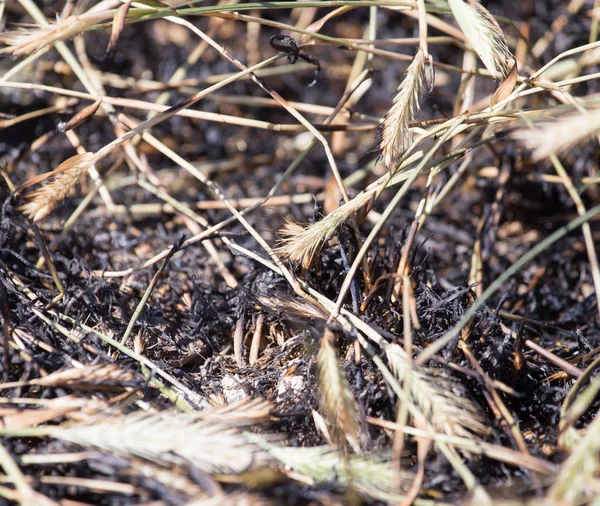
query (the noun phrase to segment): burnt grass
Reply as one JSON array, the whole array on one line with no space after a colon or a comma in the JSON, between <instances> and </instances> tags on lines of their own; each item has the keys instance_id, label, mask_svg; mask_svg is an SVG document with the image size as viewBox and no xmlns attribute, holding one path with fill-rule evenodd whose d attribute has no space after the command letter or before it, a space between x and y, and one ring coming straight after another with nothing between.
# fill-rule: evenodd
<instances>
[{"instance_id":1,"label":"burnt grass","mask_svg":"<svg viewBox=\"0 0 600 506\"><path fill-rule=\"evenodd\" d=\"M311 416L319 407L316 356L325 323L296 316L263 302L297 298L287 282L256 261L216 240L221 259L239 284L229 288L204 247L197 243L175 254L163 270L130 335L143 341L143 354L205 399L227 399L223 378L235 377L244 396L273 401L273 420L266 430L285 434L287 445L313 446L325 443ZM474 243L480 242L484 287L490 284L531 247L578 215L563 185L547 183L540 175L554 172L548 162L533 162L524 148L501 134L490 146L478 148L462 183L438 206L417 235L410 253L410 276L420 328L412 331L416 354L457 324L477 295L468 281ZM467 342L477 363L488 376L509 386L514 393L499 393L518 424L531 454L559 465L566 456L557 449L559 411L575 379L523 343L530 340L583 371L600 352L600 322L586 248L580 228L548 248L502 287L472 319ZM124 164L109 177L111 198L125 210L111 214L98 196L62 238L63 225L94 185L89 181L80 186L38 227L66 292L53 309L119 340L160 263L121 277L104 277L101 272L132 268L192 234L181 217L173 212L132 213L131 206L161 202L134 182L138 176ZM42 250L33 225L17 208L21 203L0 179L0 305L7 334L19 328L19 340L9 336L7 382L25 382L80 364L118 364L134 378L127 385L139 399L161 410L172 404L144 379L138 362L115 352L92 333L79 333L77 344L40 320L33 310L52 301L58 293L47 265L38 265ZM264 196L293 159L289 146L297 135L176 117L152 129L155 136L195 163L240 160L233 169L209 173L229 199ZM87 462L22 468L37 490L56 500L68 499L91 504L144 504L156 500L182 505L185 495L162 481L135 473L135 462L99 453ZM190 36L179 44L165 40L168 24L161 22L129 25L111 58L103 58L109 32L101 29L85 34L88 57L99 72L166 82L196 43ZM0 131L0 165L15 186L54 168L76 152L56 126L82 107L78 104L63 114L52 113ZM337 47L320 45L309 50L324 68L315 87L308 87L313 70L264 79L288 100L334 107L347 78L329 67L352 64L353 53ZM354 361L354 334L341 334L337 347L343 369L363 415L395 421L397 399L368 354ZM394 273L426 181L420 178L387 222L369 254L373 268L372 279ZM430 365L456 376L467 395L479 405L493 431L488 441L517 449L504 422L489 409L485 384L458 346L458 335ZM335 301L346 273L339 244L351 255L357 251L353 236L345 226L309 271L294 270L309 285ZM536 480L528 470L478 456L466 463L491 494L525 497L536 494ZM214 194L144 142L138 147L173 198L194 207L197 201L216 200ZM342 492L326 485L309 486L284 477L257 493L276 504L331 504L345 500ZM564 7L561 2L487 2L490 11L519 23L530 18L530 40L541 38ZM375 57L372 87L353 110L382 117L406 65ZM274 246L285 218L304 222L322 219L320 202L263 208L249 215L250 223ZM391 302L386 282L359 316L391 342L403 342L403 302ZM467 495L461 480L443 455L429 454L422 497L458 503ZM101 383L97 389L84 391L63 386L18 386L1 391L5 408L26 408L18 399L50 399L65 396L110 400L116 394ZM282 187L279 194L323 192L330 174L323 149L316 148ZM375 130L345 133L344 147L334 154L344 177L377 157ZM14 117L55 104L55 95L0 87L0 111ZM205 99L195 109L290 124L293 120L279 108L248 106ZM52 50L38 61L28 79L67 89L83 89L71 72L60 72L58 53ZM582 15L572 17L540 58L540 66L563 50L587 43L589 20ZM597 141L566 154L562 160L571 177L578 180L595 173L600 155ZM73 448L59 441L7 437L3 443L16 460L24 454L65 453ZM106 493L43 481L44 476L91 478L133 484L134 494ZM459 77L449 73L449 83L427 96L421 116L429 120L450 114ZM98 150L115 137L105 115L92 119L75 130L88 151ZM379 15L378 39L417 36L416 22L382 9ZM186 77L196 80L235 71L230 64L209 49ZM335 36L360 37L368 21L368 9L358 9L327 27ZM246 50L245 23L230 24L215 38L243 61ZM376 453L390 448L391 434L374 425L366 425L365 451ZM234 223L223 231L231 240L263 257L264 251L239 223ZM263 315L264 345L255 364L248 365L248 350L259 313ZM432 45L434 60L460 66L463 53L452 46ZM106 82L106 94L155 101L159 93L117 88ZM218 94L264 96L251 81L237 81ZM235 363L232 338L241 320L244 337L244 364ZM305 385L300 393L280 391L281 378L301 375ZM267 39L278 31L263 26L258 51L261 59L273 55ZM231 216L226 209L198 210L213 225ZM597 92L595 80L576 86L574 96ZM16 6L8 11L9 23L28 19ZM583 427L600 406L596 399L578 423ZM598 204L599 194L593 189L582 195L587 206ZM61 2L43 2L49 18L61 9ZM288 22L286 11L266 11L265 17ZM381 213L395 192L389 191L374 206ZM416 466L416 446L407 442L408 462ZM221 483L226 491L249 490L241 483ZM591 220L594 241L600 245L600 222ZM495 167L509 177L487 176L482 168ZM32 143L46 133L50 139L32 153ZM16 62L3 55L0 65L4 72ZM453 166L439 176L441 186L457 168ZM173 104L187 96L174 89L169 104ZM180 469L171 472L199 481L193 473ZM107 171L114 158L100 163L100 174ZM359 228L364 239L372 226L367 222ZM146 112L133 110L131 115L143 121ZM197 22L205 30L207 18Z\"/></svg>"}]
</instances>

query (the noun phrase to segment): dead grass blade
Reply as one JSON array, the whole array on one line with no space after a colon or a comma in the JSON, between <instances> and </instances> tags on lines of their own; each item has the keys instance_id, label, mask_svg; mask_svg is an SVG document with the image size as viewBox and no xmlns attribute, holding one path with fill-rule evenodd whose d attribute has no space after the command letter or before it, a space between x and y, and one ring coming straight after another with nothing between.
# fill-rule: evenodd
<instances>
[{"instance_id":1,"label":"dead grass blade","mask_svg":"<svg viewBox=\"0 0 600 506\"><path fill-rule=\"evenodd\" d=\"M517 83L518 79L518 72L516 60L509 74L500 84L493 95L490 101L490 107L493 108L497 104L501 102L507 98L511 94Z\"/></svg>"},{"instance_id":2,"label":"dead grass blade","mask_svg":"<svg viewBox=\"0 0 600 506\"><path fill-rule=\"evenodd\" d=\"M77 113L67 122L63 124L59 124L58 128L63 133L68 131L79 126L92 117L96 113L102 102L102 98L100 97L93 103L87 106Z\"/></svg>"},{"instance_id":3,"label":"dead grass blade","mask_svg":"<svg viewBox=\"0 0 600 506\"><path fill-rule=\"evenodd\" d=\"M401 159L412 140L412 133L410 129L410 124L415 118L420 109L420 103L424 92L426 73L426 54L424 48L420 47L407 70L405 77L398 89L391 106L384 119L379 146L385 166L389 169L394 169Z\"/></svg>"},{"instance_id":4,"label":"dead grass blade","mask_svg":"<svg viewBox=\"0 0 600 506\"><path fill-rule=\"evenodd\" d=\"M47 217L72 190L85 174L89 168L94 163L95 155L87 151L86 153L76 155L64 161L53 171L35 177L26 182L17 189L18 194L24 189L47 179L52 180L39 189L32 192L26 196L27 203L19 207L20 210L35 222L37 222Z\"/></svg>"},{"instance_id":5,"label":"dead grass blade","mask_svg":"<svg viewBox=\"0 0 600 506\"><path fill-rule=\"evenodd\" d=\"M7 476L13 483L19 495L19 503L24 506L58 506L58 504L44 495L39 493L32 489L25 476L20 469L2 443L0 443L0 465Z\"/></svg>"},{"instance_id":6,"label":"dead grass blade","mask_svg":"<svg viewBox=\"0 0 600 506\"><path fill-rule=\"evenodd\" d=\"M327 320L327 315L320 309L306 301L294 299L290 297L280 296L276 297L257 296L257 300L263 307L276 314L285 314L286 318L302 320Z\"/></svg>"},{"instance_id":7,"label":"dead grass blade","mask_svg":"<svg viewBox=\"0 0 600 506\"><path fill-rule=\"evenodd\" d=\"M106 55L111 55L115 50L117 46L120 35L125 25L125 21L132 2L132 0L128 0L116 10L113 20L111 34L106 50Z\"/></svg>"},{"instance_id":8,"label":"dead grass blade","mask_svg":"<svg viewBox=\"0 0 600 506\"><path fill-rule=\"evenodd\" d=\"M503 31L493 16L480 4L475 0L447 0L455 18L470 44L492 76L502 82L490 100L490 108L494 106L509 96L516 85L518 76L517 61L510 50Z\"/></svg>"},{"instance_id":9,"label":"dead grass blade","mask_svg":"<svg viewBox=\"0 0 600 506\"><path fill-rule=\"evenodd\" d=\"M306 28L306 32L310 32L315 33L320 32L323 27L327 22L333 18L341 15L357 7L348 5L347 5L348 6L343 6L330 12L312 23ZM303 33L299 40L300 44L305 44L309 42L312 36L308 33Z\"/></svg>"},{"instance_id":10,"label":"dead grass blade","mask_svg":"<svg viewBox=\"0 0 600 506\"><path fill-rule=\"evenodd\" d=\"M416 438L432 439L435 443L442 443L472 454L479 455L484 455L490 458L503 462L512 466L516 466L534 471L546 475L554 475L557 470L557 466L539 457L535 457L521 453L520 451L498 445L488 443L477 440L471 437L465 438L457 436L452 436L436 433L432 433L431 429L423 430L413 427L403 426L393 422L376 418L368 417L368 422L390 430L401 431Z\"/></svg>"},{"instance_id":11,"label":"dead grass blade","mask_svg":"<svg viewBox=\"0 0 600 506\"><path fill-rule=\"evenodd\" d=\"M35 426L58 418L77 408L69 407L58 407L60 408L34 409L12 408L0 408L0 421L3 427L9 429L16 429Z\"/></svg>"},{"instance_id":12,"label":"dead grass blade","mask_svg":"<svg viewBox=\"0 0 600 506\"><path fill-rule=\"evenodd\" d=\"M360 445L358 439L358 432L357 423L358 415L355 401L350 386L339 365L337 354L334 347L335 334L327 327L322 338L318 358L318 365L320 385L320 399L321 407L326 414L328 421L329 431L335 444L342 448L348 443L356 453L360 453Z\"/></svg>"},{"instance_id":13,"label":"dead grass blade","mask_svg":"<svg viewBox=\"0 0 600 506\"><path fill-rule=\"evenodd\" d=\"M257 399L245 400L231 404L216 407L196 413L201 420L208 422L212 421L219 424L231 427L243 427L268 422L274 418L272 413L273 407L272 403L258 397Z\"/></svg>"},{"instance_id":14,"label":"dead grass blade","mask_svg":"<svg viewBox=\"0 0 600 506\"><path fill-rule=\"evenodd\" d=\"M230 494L218 494L211 497L204 497L190 500L182 506L268 506L274 504L273 502L263 497L257 495L240 492L235 492Z\"/></svg>"}]
</instances>

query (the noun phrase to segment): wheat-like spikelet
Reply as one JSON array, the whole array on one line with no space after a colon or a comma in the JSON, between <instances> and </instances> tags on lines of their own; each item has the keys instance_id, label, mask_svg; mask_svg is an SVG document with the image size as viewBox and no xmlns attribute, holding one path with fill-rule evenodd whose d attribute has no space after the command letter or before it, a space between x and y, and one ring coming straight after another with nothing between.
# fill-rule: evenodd
<instances>
[{"instance_id":1,"label":"wheat-like spikelet","mask_svg":"<svg viewBox=\"0 0 600 506\"><path fill-rule=\"evenodd\" d=\"M337 231L343 223L372 201L375 190L360 194L341 206L321 220L304 227L300 224L288 221L279 232L281 237L280 244L276 251L282 258L296 264L301 264L304 269L309 269L325 244Z\"/></svg>"},{"instance_id":2,"label":"wheat-like spikelet","mask_svg":"<svg viewBox=\"0 0 600 506\"><path fill-rule=\"evenodd\" d=\"M555 482L549 490L548 497L560 505L585 504L596 496L598 483L597 474L600 470L600 412L597 412L595 418L589 425L585 434L575 446L570 456L563 464ZM596 479L596 486L592 488L591 483Z\"/></svg>"},{"instance_id":3,"label":"wheat-like spikelet","mask_svg":"<svg viewBox=\"0 0 600 506\"><path fill-rule=\"evenodd\" d=\"M408 488L412 479L411 473L400 472L387 460L357 456L346 457L343 453L330 447L295 448L289 447L280 447L259 442L259 445L267 449L272 456L286 466L297 472L308 476L321 483L333 483L345 488L350 487L370 497L383 501L399 501L402 497L402 492Z\"/></svg>"},{"instance_id":4,"label":"wheat-like spikelet","mask_svg":"<svg viewBox=\"0 0 600 506\"><path fill-rule=\"evenodd\" d=\"M327 320L328 316L318 308L306 301L294 299L290 297L284 296L270 297L262 296L257 296L257 301L262 307L275 314L283 315L289 319L314 320Z\"/></svg>"},{"instance_id":5,"label":"wheat-like spikelet","mask_svg":"<svg viewBox=\"0 0 600 506\"><path fill-rule=\"evenodd\" d=\"M385 116L381 132L379 146L385 166L389 169L394 169L401 159L412 140L412 132L409 126L420 109L420 103L424 92L426 55L424 49L420 47L408 68L404 79L398 88L393 100L392 105Z\"/></svg>"},{"instance_id":6,"label":"wheat-like spikelet","mask_svg":"<svg viewBox=\"0 0 600 506\"><path fill-rule=\"evenodd\" d=\"M600 109L597 109L585 115L578 113L564 115L551 122L538 123L532 128L519 129L513 133L513 138L523 142L528 148L533 150L532 156L536 160L540 160L550 155L564 152L589 138L600 131Z\"/></svg>"},{"instance_id":7,"label":"wheat-like spikelet","mask_svg":"<svg viewBox=\"0 0 600 506\"><path fill-rule=\"evenodd\" d=\"M515 59L509 48L503 31L491 14L475 0L448 0L449 5L456 20L467 39L484 64L486 68L494 78L504 80L511 72L515 63Z\"/></svg>"},{"instance_id":8,"label":"wheat-like spikelet","mask_svg":"<svg viewBox=\"0 0 600 506\"><path fill-rule=\"evenodd\" d=\"M334 347L335 334L327 327L321 340L318 358L318 366L320 385L319 391L321 408L325 412L329 427L330 433L334 442L342 448L346 446L347 441L356 453L360 452L360 446L358 440L358 434L357 421L358 415L354 398L348 382L340 368L337 354Z\"/></svg>"},{"instance_id":9,"label":"wheat-like spikelet","mask_svg":"<svg viewBox=\"0 0 600 506\"><path fill-rule=\"evenodd\" d=\"M200 414L166 411L158 413L135 412L120 416L111 416L99 419L94 424L69 427L59 427L50 431L50 436L85 447L92 447L126 457L138 457L163 465L182 465L188 462L207 472L229 472L238 473L247 470L254 464L266 463L268 455L256 445L248 440L245 434L233 428L228 424L222 424L213 420L205 421L199 419Z\"/></svg>"},{"instance_id":10,"label":"wheat-like spikelet","mask_svg":"<svg viewBox=\"0 0 600 506\"><path fill-rule=\"evenodd\" d=\"M63 199L70 193L85 174L90 166L94 163L94 153L87 152L82 154L75 155L61 163L58 168L51 172L31 179L19 187L18 191L44 180L49 179L42 187L26 195L27 203L19 207L20 210L36 223L50 214Z\"/></svg>"},{"instance_id":11,"label":"wheat-like spikelet","mask_svg":"<svg viewBox=\"0 0 600 506\"><path fill-rule=\"evenodd\" d=\"M472 434L483 435L489 434L489 429L485 424L479 409L470 399L465 396L460 384L452 378L443 374L441 370L411 367L402 348L398 345L392 344L386 350L388 361L393 371L402 382L409 382L409 389L410 395L427 419L437 430L446 434L472 438Z\"/></svg>"},{"instance_id":12,"label":"wheat-like spikelet","mask_svg":"<svg viewBox=\"0 0 600 506\"><path fill-rule=\"evenodd\" d=\"M20 386L27 386L36 385L50 387L65 387L78 390L105 391L121 390L135 388L141 388L144 382L143 378L132 371L128 371L115 364L96 364L79 367L74 367L57 371L41 378L23 382L18 382L0 385L0 388L13 388L9 385Z\"/></svg>"},{"instance_id":13,"label":"wheat-like spikelet","mask_svg":"<svg viewBox=\"0 0 600 506\"><path fill-rule=\"evenodd\" d=\"M8 46L0 51L0 53L7 53L17 56L30 54L58 41L62 41L70 38L88 29L95 24L112 18L113 14L108 11L97 13L88 13L78 16L70 16L59 20L55 23L44 26L39 26L35 25L31 27L18 29L0 34L0 42Z\"/></svg>"}]
</instances>

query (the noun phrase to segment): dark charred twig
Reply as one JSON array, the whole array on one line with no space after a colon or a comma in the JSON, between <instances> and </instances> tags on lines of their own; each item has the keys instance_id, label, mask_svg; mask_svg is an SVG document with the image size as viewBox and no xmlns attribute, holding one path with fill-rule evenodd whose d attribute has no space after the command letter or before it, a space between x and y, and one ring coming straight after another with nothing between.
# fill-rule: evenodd
<instances>
[{"instance_id":1,"label":"dark charred twig","mask_svg":"<svg viewBox=\"0 0 600 506\"><path fill-rule=\"evenodd\" d=\"M35 235L41 252L45 261L48 266L57 289L58 289L59 293L49 304L46 309L49 309L54 306L57 302L63 298L65 291L59 276L44 239L40 233L36 224L32 221L29 222Z\"/></svg>"},{"instance_id":2,"label":"dark charred twig","mask_svg":"<svg viewBox=\"0 0 600 506\"><path fill-rule=\"evenodd\" d=\"M2 316L3 344L3 378L4 382L9 381L10 349L9 338L9 319L8 298L5 287L0 283L0 308Z\"/></svg>"},{"instance_id":3,"label":"dark charred twig","mask_svg":"<svg viewBox=\"0 0 600 506\"><path fill-rule=\"evenodd\" d=\"M486 399L495 415L502 425L504 425L506 431L510 436L511 432L514 440L521 452L528 454L526 445L522 435L514 419L502 402L495 389L472 353L471 349L466 342L461 340L459 346L473 367L479 374L480 377L483 381L486 388Z\"/></svg>"},{"instance_id":4,"label":"dark charred twig","mask_svg":"<svg viewBox=\"0 0 600 506\"><path fill-rule=\"evenodd\" d=\"M340 254L342 261L343 266L346 273L350 270L350 265L347 254L345 248L347 242L343 240L341 232L337 234L339 244ZM356 279L354 279L350 289L351 293L352 303L353 310L356 315L359 311L359 296L358 283Z\"/></svg>"},{"instance_id":5,"label":"dark charred twig","mask_svg":"<svg viewBox=\"0 0 600 506\"><path fill-rule=\"evenodd\" d=\"M524 345L555 365L571 376L577 378L581 377L583 371L557 356L534 342L530 340L525 340Z\"/></svg>"}]
</instances>

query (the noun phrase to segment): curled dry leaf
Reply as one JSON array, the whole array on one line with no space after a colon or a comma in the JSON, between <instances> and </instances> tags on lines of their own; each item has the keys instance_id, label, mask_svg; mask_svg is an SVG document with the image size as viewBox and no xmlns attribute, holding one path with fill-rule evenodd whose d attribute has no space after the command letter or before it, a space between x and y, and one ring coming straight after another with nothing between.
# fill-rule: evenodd
<instances>
[{"instance_id":1,"label":"curled dry leaf","mask_svg":"<svg viewBox=\"0 0 600 506\"><path fill-rule=\"evenodd\" d=\"M73 156L60 164L58 168L53 171L35 177L27 181L17 189L17 193L28 187L46 180L47 179L52 179L39 189L32 192L26 196L27 203L19 207L20 210L36 223L48 216L56 207L74 188L84 175L95 160L95 155L89 152Z\"/></svg>"},{"instance_id":2,"label":"curled dry leaf","mask_svg":"<svg viewBox=\"0 0 600 506\"><path fill-rule=\"evenodd\" d=\"M379 146L385 166L389 169L394 169L399 162L412 141L412 132L409 126L420 109L420 103L426 86L432 86L431 78L427 78L426 69L426 63L429 57L420 46L418 51L408 68L404 79L398 89L391 106L384 119L380 137Z\"/></svg>"}]
</instances>

